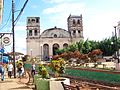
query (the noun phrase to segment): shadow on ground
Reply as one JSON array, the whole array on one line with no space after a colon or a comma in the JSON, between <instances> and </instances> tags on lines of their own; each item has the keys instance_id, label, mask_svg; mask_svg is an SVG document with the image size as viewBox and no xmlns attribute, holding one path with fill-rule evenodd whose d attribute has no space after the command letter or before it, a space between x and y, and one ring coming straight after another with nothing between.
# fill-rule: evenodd
<instances>
[{"instance_id":1,"label":"shadow on ground","mask_svg":"<svg viewBox=\"0 0 120 90\"><path fill-rule=\"evenodd\" d=\"M7 89L10 90L15 90L19 89L20 90L25 89L23 90L27 89L27 90L31 88L27 86L20 86L22 87L13 88Z\"/></svg>"},{"instance_id":2,"label":"shadow on ground","mask_svg":"<svg viewBox=\"0 0 120 90\"><path fill-rule=\"evenodd\" d=\"M9 80L5 81L0 81L0 83L5 83L14 82L12 80Z\"/></svg>"}]
</instances>

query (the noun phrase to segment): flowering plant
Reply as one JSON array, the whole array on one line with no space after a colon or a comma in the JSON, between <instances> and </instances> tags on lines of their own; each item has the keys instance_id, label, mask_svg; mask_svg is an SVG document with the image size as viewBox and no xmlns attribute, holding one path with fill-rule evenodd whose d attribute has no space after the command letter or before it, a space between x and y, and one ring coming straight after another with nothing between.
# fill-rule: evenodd
<instances>
[{"instance_id":1,"label":"flowering plant","mask_svg":"<svg viewBox=\"0 0 120 90\"><path fill-rule=\"evenodd\" d=\"M43 64L39 64L38 70L38 74L41 75L42 78L49 78L49 75L47 70L44 66Z\"/></svg>"},{"instance_id":2,"label":"flowering plant","mask_svg":"<svg viewBox=\"0 0 120 90\"><path fill-rule=\"evenodd\" d=\"M55 77L57 77L61 74L65 73L65 64L64 59L60 58L56 60L51 60L51 67L52 71L56 72L55 73Z\"/></svg>"}]
</instances>

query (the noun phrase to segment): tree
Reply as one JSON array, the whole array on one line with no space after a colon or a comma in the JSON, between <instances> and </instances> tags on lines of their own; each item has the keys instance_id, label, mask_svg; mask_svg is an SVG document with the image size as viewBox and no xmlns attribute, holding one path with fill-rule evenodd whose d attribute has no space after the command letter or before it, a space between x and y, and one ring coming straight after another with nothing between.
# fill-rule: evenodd
<instances>
[{"instance_id":1,"label":"tree","mask_svg":"<svg viewBox=\"0 0 120 90\"><path fill-rule=\"evenodd\" d=\"M90 59L92 62L96 62L97 61L99 57L97 56L102 55L103 52L99 49L95 49L97 50L92 50L92 51L88 53L88 57L90 57Z\"/></svg>"},{"instance_id":2,"label":"tree","mask_svg":"<svg viewBox=\"0 0 120 90\"><path fill-rule=\"evenodd\" d=\"M84 42L83 46L82 51L85 55L86 54L90 51L91 51L92 47L91 48L91 44L88 39Z\"/></svg>"},{"instance_id":3,"label":"tree","mask_svg":"<svg viewBox=\"0 0 120 90\"><path fill-rule=\"evenodd\" d=\"M84 42L82 39L81 41L80 41L76 43L78 50L79 51L82 53L82 50Z\"/></svg>"}]
</instances>

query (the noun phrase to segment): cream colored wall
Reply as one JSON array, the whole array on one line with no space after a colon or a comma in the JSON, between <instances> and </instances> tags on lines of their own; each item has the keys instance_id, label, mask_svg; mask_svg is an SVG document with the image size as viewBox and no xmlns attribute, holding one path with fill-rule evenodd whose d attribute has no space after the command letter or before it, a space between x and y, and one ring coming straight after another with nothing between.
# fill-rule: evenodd
<instances>
[{"instance_id":1,"label":"cream colored wall","mask_svg":"<svg viewBox=\"0 0 120 90\"><path fill-rule=\"evenodd\" d=\"M33 57L37 57L35 56L40 57L39 54L40 53L40 49L39 40L31 39L32 40L29 39L27 43L27 55L31 55L31 53Z\"/></svg>"},{"instance_id":2,"label":"cream colored wall","mask_svg":"<svg viewBox=\"0 0 120 90\"><path fill-rule=\"evenodd\" d=\"M38 57L41 58L41 44L42 46L42 55L43 53L43 46L44 44L48 44L49 46L49 56L52 56L53 54L53 46L55 43L59 44L60 49L64 48L63 47L63 44L67 43L69 46L70 42L70 39L68 38L41 38L36 40L34 39L27 39L27 55L31 55L31 51L32 53L33 58L34 57ZM32 51L31 50L32 48Z\"/></svg>"},{"instance_id":3,"label":"cream colored wall","mask_svg":"<svg viewBox=\"0 0 120 90\"><path fill-rule=\"evenodd\" d=\"M52 56L53 54L53 46L55 43L59 44L60 49L64 48L63 47L63 44L66 43L69 45L70 43L71 45L70 39L68 38L41 38L36 40L34 39L28 39L27 42L27 54L30 55L31 55L31 51L32 53L33 58L34 57L38 57L41 58L41 46L42 48L42 56L43 54L43 46L44 44L48 44L49 46L49 56ZM80 38L73 38L73 43L79 42L80 40ZM32 48L32 51L31 50Z\"/></svg>"}]
</instances>

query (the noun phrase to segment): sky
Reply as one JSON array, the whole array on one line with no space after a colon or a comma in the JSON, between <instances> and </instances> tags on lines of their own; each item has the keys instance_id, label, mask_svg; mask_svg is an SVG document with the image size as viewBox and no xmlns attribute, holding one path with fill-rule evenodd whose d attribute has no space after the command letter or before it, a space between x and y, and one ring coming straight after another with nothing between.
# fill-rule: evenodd
<instances>
[{"instance_id":1,"label":"sky","mask_svg":"<svg viewBox=\"0 0 120 90\"><path fill-rule=\"evenodd\" d=\"M120 0L29 0L20 18L15 26L15 51L21 52L25 54L26 54L26 18L29 17L40 17L40 32L42 32L47 29L52 28L55 26L59 27L57 28L62 28L67 30L67 19L70 14L73 15L78 15L82 14L83 18L83 34L85 39L94 40L98 41L103 40L112 36L112 32L114 32L114 26L116 26L120 20ZM11 32L11 4L12 0L4 0L4 4L3 17L2 22L0 26L0 32ZM20 11L23 5L26 0L14 0L15 10L15 18L16 18ZM5 46L6 52L8 52L12 51L12 45L8 46Z\"/></svg>"}]
</instances>

